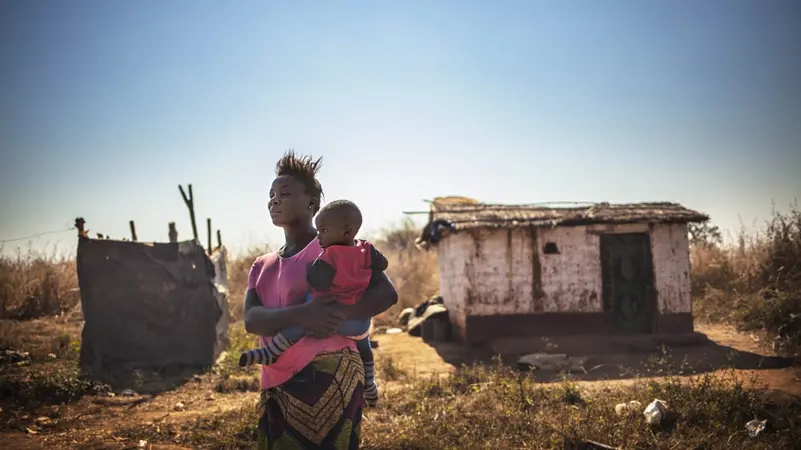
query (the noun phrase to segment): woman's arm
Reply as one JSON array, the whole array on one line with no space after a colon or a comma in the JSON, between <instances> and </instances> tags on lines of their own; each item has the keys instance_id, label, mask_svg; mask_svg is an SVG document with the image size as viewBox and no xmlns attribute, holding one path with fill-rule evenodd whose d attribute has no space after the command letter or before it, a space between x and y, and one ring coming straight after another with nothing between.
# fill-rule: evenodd
<instances>
[{"instance_id":1,"label":"woman's arm","mask_svg":"<svg viewBox=\"0 0 801 450\"><path fill-rule=\"evenodd\" d=\"M271 336L276 334L282 329L293 325L297 325L299 321L299 315L298 306L291 306L283 308L272 309L264 307L255 289L251 289L246 292L244 302L244 322L245 328L248 333L256 334L262 336Z\"/></svg>"},{"instance_id":2,"label":"woman's arm","mask_svg":"<svg viewBox=\"0 0 801 450\"><path fill-rule=\"evenodd\" d=\"M244 323L246 332L263 336L273 336L281 330L290 326L300 326L317 337L323 337L332 335L346 315L336 309L333 304L333 300L327 301L323 300L280 308L270 308L264 307L255 289L251 289L246 292L244 303Z\"/></svg>"},{"instance_id":3,"label":"woman's arm","mask_svg":"<svg viewBox=\"0 0 801 450\"><path fill-rule=\"evenodd\" d=\"M369 285L362 297L355 305L349 306L339 305L340 309L345 315L347 319L364 319L373 317L385 311L398 302L398 297L397 291L391 281L383 271L373 271Z\"/></svg>"}]
</instances>

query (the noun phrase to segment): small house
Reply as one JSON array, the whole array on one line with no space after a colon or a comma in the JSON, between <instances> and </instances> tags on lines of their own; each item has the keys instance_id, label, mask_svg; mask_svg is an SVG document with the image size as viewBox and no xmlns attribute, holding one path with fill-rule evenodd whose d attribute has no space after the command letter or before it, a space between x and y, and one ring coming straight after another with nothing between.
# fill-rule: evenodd
<instances>
[{"instance_id":1,"label":"small house","mask_svg":"<svg viewBox=\"0 0 801 450\"><path fill-rule=\"evenodd\" d=\"M470 344L486 343L499 338L546 336L617 334L674 334L694 332L691 305L688 223L707 221L707 216L674 203L596 204L577 207L483 204L461 196L435 199L430 206L429 223L418 242L436 248L439 263L440 291L456 338Z\"/></svg>"}]
</instances>

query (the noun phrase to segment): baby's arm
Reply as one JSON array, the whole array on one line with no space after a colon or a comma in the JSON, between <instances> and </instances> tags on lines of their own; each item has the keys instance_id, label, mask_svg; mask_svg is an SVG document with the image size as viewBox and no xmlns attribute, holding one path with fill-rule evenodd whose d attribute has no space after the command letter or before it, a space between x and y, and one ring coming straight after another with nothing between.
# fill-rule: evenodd
<instances>
[{"instance_id":1,"label":"baby's arm","mask_svg":"<svg viewBox=\"0 0 801 450\"><path fill-rule=\"evenodd\" d=\"M375 246L371 245L371 268L373 272L384 272L388 267L388 261L386 258Z\"/></svg>"},{"instance_id":2,"label":"baby's arm","mask_svg":"<svg viewBox=\"0 0 801 450\"><path fill-rule=\"evenodd\" d=\"M309 267L307 271L307 281L314 291L319 292L323 292L329 289L333 282L336 272L335 267L323 258L317 258Z\"/></svg>"}]
</instances>

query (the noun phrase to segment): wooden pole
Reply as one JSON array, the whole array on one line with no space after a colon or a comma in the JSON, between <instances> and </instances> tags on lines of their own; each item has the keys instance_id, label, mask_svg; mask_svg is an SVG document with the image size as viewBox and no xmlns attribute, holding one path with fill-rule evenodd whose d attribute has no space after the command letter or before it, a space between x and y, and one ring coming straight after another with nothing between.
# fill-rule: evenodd
<instances>
[{"instance_id":1,"label":"wooden pole","mask_svg":"<svg viewBox=\"0 0 801 450\"><path fill-rule=\"evenodd\" d=\"M131 235L131 240L134 242L138 241L137 240L137 236L135 228L135 224L133 220L131 220L130 219L129 224Z\"/></svg>"},{"instance_id":2,"label":"wooden pole","mask_svg":"<svg viewBox=\"0 0 801 450\"><path fill-rule=\"evenodd\" d=\"M194 239L198 241L198 235L196 221L195 217L194 202L193 193L191 183L188 186L189 195L187 196L182 186L179 185L179 189L186 205L189 210L192 229Z\"/></svg>"},{"instance_id":3,"label":"wooden pole","mask_svg":"<svg viewBox=\"0 0 801 450\"><path fill-rule=\"evenodd\" d=\"M169 222L168 224L169 232L168 230L169 242L172 243L176 243L177 241L178 234L176 228L175 222Z\"/></svg>"},{"instance_id":4,"label":"wooden pole","mask_svg":"<svg viewBox=\"0 0 801 450\"><path fill-rule=\"evenodd\" d=\"M207 242L208 254L211 255L213 251L212 244L212 231L211 218L207 218Z\"/></svg>"},{"instance_id":5,"label":"wooden pole","mask_svg":"<svg viewBox=\"0 0 801 450\"><path fill-rule=\"evenodd\" d=\"M217 247L220 248L222 247L221 231L219 229L216 231L217 241Z\"/></svg>"},{"instance_id":6,"label":"wooden pole","mask_svg":"<svg viewBox=\"0 0 801 450\"><path fill-rule=\"evenodd\" d=\"M81 217L79 217L75 219L75 227L78 231L78 237L81 237L88 238L88 230L85 230L85 220Z\"/></svg>"}]
</instances>

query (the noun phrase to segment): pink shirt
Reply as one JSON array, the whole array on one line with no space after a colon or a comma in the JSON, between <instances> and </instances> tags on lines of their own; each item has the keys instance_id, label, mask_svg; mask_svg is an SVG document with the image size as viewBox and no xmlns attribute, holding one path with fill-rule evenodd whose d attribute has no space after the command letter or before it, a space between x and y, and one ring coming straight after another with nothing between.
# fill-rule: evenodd
<instances>
[{"instance_id":1,"label":"pink shirt","mask_svg":"<svg viewBox=\"0 0 801 450\"><path fill-rule=\"evenodd\" d=\"M322 250L317 239L313 239L303 250L289 258L281 258L277 252L268 253L256 259L250 271L247 290L255 289L264 306L270 308L278 308L303 303L306 295L311 289L306 280L306 268L319 256ZM284 352L278 360L269 366L262 365L261 388L266 389L283 384L312 361L315 356L322 352L339 350L348 347L356 351L355 341L342 336L334 335L324 339L304 337ZM263 346L272 337L261 337L259 345Z\"/></svg>"}]
</instances>

